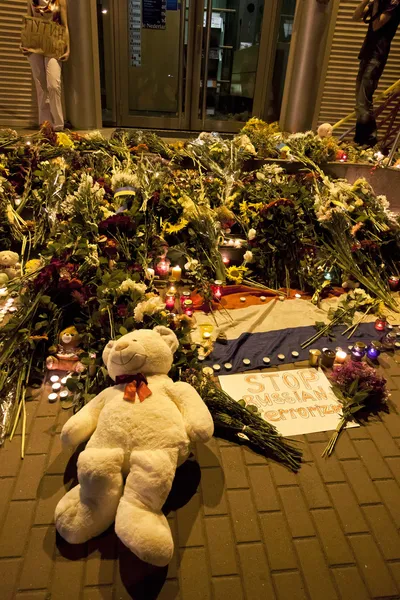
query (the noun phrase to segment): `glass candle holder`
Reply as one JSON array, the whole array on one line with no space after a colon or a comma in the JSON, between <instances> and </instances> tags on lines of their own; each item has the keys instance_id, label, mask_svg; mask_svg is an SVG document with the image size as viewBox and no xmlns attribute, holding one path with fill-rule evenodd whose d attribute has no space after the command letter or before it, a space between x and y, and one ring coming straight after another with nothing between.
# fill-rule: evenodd
<instances>
[{"instance_id":1,"label":"glass candle holder","mask_svg":"<svg viewBox=\"0 0 400 600\"><path fill-rule=\"evenodd\" d=\"M389 286L392 291L396 291L398 289L400 281L400 277L394 276L390 276L388 280Z\"/></svg>"},{"instance_id":2,"label":"glass candle holder","mask_svg":"<svg viewBox=\"0 0 400 600\"><path fill-rule=\"evenodd\" d=\"M383 318L378 318L375 322L374 326L377 331L384 331L384 330L386 326L386 320Z\"/></svg>"},{"instance_id":3,"label":"glass candle holder","mask_svg":"<svg viewBox=\"0 0 400 600\"><path fill-rule=\"evenodd\" d=\"M317 349L310 349L309 354L309 366L312 367L318 367L321 357L321 351Z\"/></svg>"},{"instance_id":4,"label":"glass candle holder","mask_svg":"<svg viewBox=\"0 0 400 600\"><path fill-rule=\"evenodd\" d=\"M362 360L362 359L365 355L367 350L367 345L362 342L356 342L353 347L351 351L351 357L353 361L358 362Z\"/></svg>"},{"instance_id":5,"label":"glass candle holder","mask_svg":"<svg viewBox=\"0 0 400 600\"><path fill-rule=\"evenodd\" d=\"M382 348L382 344L378 341L372 340L374 341L371 341L367 349L367 354L368 358L372 360L376 360L379 356L381 352Z\"/></svg>"},{"instance_id":6,"label":"glass candle holder","mask_svg":"<svg viewBox=\"0 0 400 600\"><path fill-rule=\"evenodd\" d=\"M184 302L187 300L190 300L191 292L186 290L184 291L183 291L180 297L180 302L182 307L184 306Z\"/></svg>"},{"instance_id":7,"label":"glass candle holder","mask_svg":"<svg viewBox=\"0 0 400 600\"><path fill-rule=\"evenodd\" d=\"M170 311L172 311L174 309L175 305L175 296L173 295L167 295L165 300L166 308Z\"/></svg>"},{"instance_id":8,"label":"glass candle holder","mask_svg":"<svg viewBox=\"0 0 400 600\"><path fill-rule=\"evenodd\" d=\"M188 317L192 317L193 315L193 301L190 299L184 301L184 312Z\"/></svg>"},{"instance_id":9,"label":"glass candle holder","mask_svg":"<svg viewBox=\"0 0 400 600\"><path fill-rule=\"evenodd\" d=\"M162 278L168 276L170 268L170 260L166 258L163 258L156 264L155 269L156 273Z\"/></svg>"},{"instance_id":10,"label":"glass candle holder","mask_svg":"<svg viewBox=\"0 0 400 600\"><path fill-rule=\"evenodd\" d=\"M333 350L325 349L322 353L322 357L321 362L322 366L326 367L327 368L332 368L335 361L336 354Z\"/></svg>"},{"instance_id":11,"label":"glass candle holder","mask_svg":"<svg viewBox=\"0 0 400 600\"><path fill-rule=\"evenodd\" d=\"M222 261L225 266L229 266L230 262L230 258L225 254L223 254L222 257Z\"/></svg>"},{"instance_id":12,"label":"glass candle holder","mask_svg":"<svg viewBox=\"0 0 400 600\"><path fill-rule=\"evenodd\" d=\"M339 348L336 350L335 361L336 364L342 364L346 361L347 357L347 355L346 351L345 351L340 348Z\"/></svg>"},{"instance_id":13,"label":"glass candle holder","mask_svg":"<svg viewBox=\"0 0 400 600\"><path fill-rule=\"evenodd\" d=\"M212 290L213 296L215 300L220 300L222 296L222 286L223 282L220 280L215 280L213 285L212 286Z\"/></svg>"},{"instance_id":14,"label":"glass candle holder","mask_svg":"<svg viewBox=\"0 0 400 600\"><path fill-rule=\"evenodd\" d=\"M397 335L393 332L391 331L386 334L382 340L382 344L385 349L390 350L394 348L397 340Z\"/></svg>"}]
</instances>

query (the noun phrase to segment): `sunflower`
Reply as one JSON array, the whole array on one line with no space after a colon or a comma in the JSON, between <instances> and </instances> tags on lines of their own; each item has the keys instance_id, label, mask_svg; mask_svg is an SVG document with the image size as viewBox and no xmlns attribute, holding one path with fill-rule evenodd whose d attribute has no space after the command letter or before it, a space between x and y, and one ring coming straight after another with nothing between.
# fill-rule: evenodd
<instances>
[{"instance_id":1,"label":"sunflower","mask_svg":"<svg viewBox=\"0 0 400 600\"><path fill-rule=\"evenodd\" d=\"M245 266L232 266L225 269L226 276L229 280L233 281L237 284L243 283L242 282L244 277L248 270Z\"/></svg>"},{"instance_id":2,"label":"sunflower","mask_svg":"<svg viewBox=\"0 0 400 600\"><path fill-rule=\"evenodd\" d=\"M180 218L178 222L176 224L172 224L168 222L165 222L163 229L165 233L170 234L178 232L185 228L188 223L187 219L181 218Z\"/></svg>"}]
</instances>

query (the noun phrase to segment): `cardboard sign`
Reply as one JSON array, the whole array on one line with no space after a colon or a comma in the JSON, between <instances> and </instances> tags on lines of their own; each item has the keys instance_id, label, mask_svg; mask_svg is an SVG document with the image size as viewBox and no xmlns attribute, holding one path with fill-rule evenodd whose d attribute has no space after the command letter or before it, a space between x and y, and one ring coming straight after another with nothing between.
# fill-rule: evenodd
<instances>
[{"instance_id":1,"label":"cardboard sign","mask_svg":"<svg viewBox=\"0 0 400 600\"><path fill-rule=\"evenodd\" d=\"M243 398L247 405L255 405L264 419L274 425L283 436L290 436L337 429L340 418L341 406L332 390L329 382L322 370L310 369L299 369L277 372L270 372L266 371L253 373L228 375L219 377L222 389L237 401ZM355 423L349 426L357 426Z\"/></svg>"}]
</instances>

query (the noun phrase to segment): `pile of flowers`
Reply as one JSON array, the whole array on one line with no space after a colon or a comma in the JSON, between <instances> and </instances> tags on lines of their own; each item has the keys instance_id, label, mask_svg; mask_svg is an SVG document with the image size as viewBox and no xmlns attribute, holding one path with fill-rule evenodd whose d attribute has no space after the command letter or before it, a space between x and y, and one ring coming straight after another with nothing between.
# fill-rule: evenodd
<instances>
[{"instance_id":1,"label":"pile of flowers","mask_svg":"<svg viewBox=\"0 0 400 600\"><path fill-rule=\"evenodd\" d=\"M396 264L400 259L400 226L383 197L377 197L364 179L352 184L325 176L322 167L338 146L332 138L322 140L313 134L285 136L275 127L252 119L238 136L228 140L213 134L202 134L195 140L169 145L152 133L116 131L109 141L96 132L85 136L69 133L56 134L45 127L37 134L26 139L11 131L0 131L0 251L9 249L20 254L21 276L8 282L6 293L18 295L18 310L0 330L0 393L18 400L25 396L28 384L43 378L43 360L63 328L74 325L81 335L84 352L94 368L83 375L78 383L80 403L88 401L106 382L106 374L101 365L101 352L106 341L133 329L163 324L173 327L181 341L172 375L177 379L188 369L199 369L197 349L189 339L191 320L168 312L160 291L166 282L161 266L180 265L186 287L201 294L206 302L211 302L213 280L239 284L243 283L280 290L292 288L303 289L317 298L332 286L351 281L360 283L374 298L396 310L397 306L388 288L388 277L398 275ZM286 144L287 154L303 163L304 169L289 174L279 165L254 162L254 157L281 155L280 144ZM290 469L298 462L298 451L276 438L288 457ZM199 384L205 395L216 397L209 385ZM232 254L223 261L223 248ZM235 412L235 427L240 416ZM21 363L29 366L21 372Z\"/></svg>"}]
</instances>

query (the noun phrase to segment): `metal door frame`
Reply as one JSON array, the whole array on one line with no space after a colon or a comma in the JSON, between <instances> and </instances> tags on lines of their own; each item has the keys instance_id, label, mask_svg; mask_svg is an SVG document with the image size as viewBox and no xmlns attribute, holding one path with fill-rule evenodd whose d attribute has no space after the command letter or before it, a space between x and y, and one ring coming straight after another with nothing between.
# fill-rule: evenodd
<instances>
[{"instance_id":1,"label":"metal door frame","mask_svg":"<svg viewBox=\"0 0 400 600\"><path fill-rule=\"evenodd\" d=\"M198 107L202 93L200 81L205 80L208 70L208 52L210 37L211 15L212 0L207 0L206 50L203 73L201 72L204 8L204 0L191 0L189 4L187 59L186 72L186 89L183 91L183 55L186 0L181 0L180 52L179 69L178 115L174 117L161 116L129 115L129 79L126 75L128 68L129 52L127 27L128 0L114 0L113 6L115 60L115 81L116 121L118 126L141 128L204 131L235 132L241 129L245 123L240 121L207 119L205 114L206 88L203 84L202 117L198 117ZM266 107L266 100L270 91L274 61L274 52L277 40L276 35L279 0L265 1L261 31L252 115L263 118ZM183 111L183 96L185 109Z\"/></svg>"}]
</instances>

